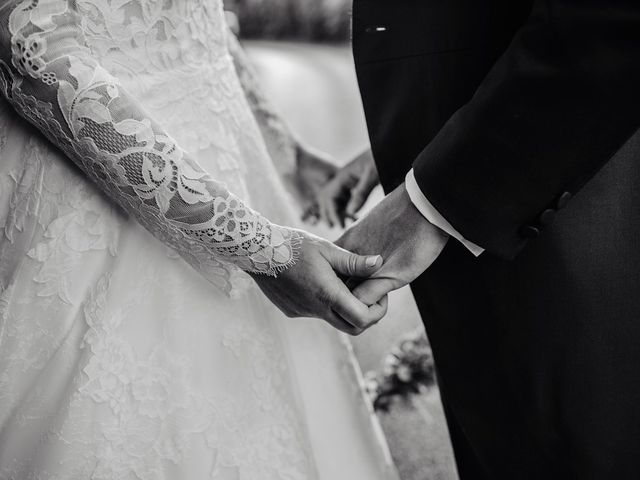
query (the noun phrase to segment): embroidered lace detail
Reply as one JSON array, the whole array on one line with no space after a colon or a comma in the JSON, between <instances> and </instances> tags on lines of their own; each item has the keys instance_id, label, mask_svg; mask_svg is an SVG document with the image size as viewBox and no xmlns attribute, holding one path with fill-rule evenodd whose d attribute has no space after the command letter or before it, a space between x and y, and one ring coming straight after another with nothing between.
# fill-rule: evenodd
<instances>
[{"instance_id":1,"label":"embroidered lace detail","mask_svg":"<svg viewBox=\"0 0 640 480\"><path fill-rule=\"evenodd\" d=\"M159 479L264 480L312 480L336 476L321 474L323 464L336 464L332 456L324 462L311 446L328 445L338 451L354 451L343 465L360 465L365 473L350 478L384 479L388 476L368 473L382 456L363 438L356 408L367 413L356 383L343 392L348 354L321 325L286 323L275 306L269 305L249 276L188 233L214 205L224 211L235 208L214 201L226 195L211 195L213 201L187 204L176 189L163 216L154 192L170 190L155 176L163 162L176 162L186 173L192 158L249 206L256 206L270 221L286 225L294 221L228 53L221 0L32 0L0 0L0 43L0 89L35 126L25 124L0 94L0 426L0 480L155 480ZM157 242L88 179L88 173L127 209L166 243ZM181 260L188 257L211 282L242 299L226 298ZM9 13L18 6L13 26L22 42L10 54ZM116 131L147 119L151 129L138 127L143 139ZM78 168L36 131L41 129L82 167ZM161 137L173 137L188 155L171 152ZM72 101L60 90L66 82L74 89ZM310 398L321 399L322 411L305 404ZM265 108L249 97L257 116ZM96 107L92 118L76 114ZM91 71L90 88L79 89ZM333 429L324 424L325 417L340 426ZM188 210L187 218L177 218L180 208ZM35 32L47 43L33 43ZM233 228L227 215L222 228ZM309 421L321 418L320 429ZM180 254L169 245L180 243Z\"/></svg>"},{"instance_id":2,"label":"embroidered lace detail","mask_svg":"<svg viewBox=\"0 0 640 480\"><path fill-rule=\"evenodd\" d=\"M90 290L76 317L67 304L38 305L56 312L59 320L50 322L43 311L33 312L34 296L6 289L0 296L0 336L4 348L0 350L0 421L8 430L6 438L14 427L27 437L32 428L43 432L14 459L6 450L18 445L3 445L0 479L30 479L155 480L161 478L186 478L220 480L308 480L316 478L300 413L290 387L290 374L282 347L270 324L240 317L237 322L220 323L220 341L215 358L235 359L228 369L242 376L240 382L226 375L224 366L195 364L203 355L191 355L173 342L195 342L211 329L194 322L178 322L183 306L172 282L146 274L135 290L114 302L112 274L105 274ZM137 322L160 324L165 331L146 348L130 338L129 327ZM138 311L146 311L155 294L168 299L164 314L154 318L137 318ZM191 476L170 476L171 471L187 472L195 455L198 466L206 465L205 471L194 469ZM53 384L65 385L65 401L58 405L50 396L58 389ZM56 361L67 362L70 368L62 374L55 368L43 376ZM197 377L211 374L217 379L200 389ZM53 456L44 460L41 449ZM201 318L210 327L211 319Z\"/></svg>"},{"instance_id":3,"label":"embroidered lace detail","mask_svg":"<svg viewBox=\"0 0 640 480\"><path fill-rule=\"evenodd\" d=\"M228 263L245 271L273 275L295 263L300 236L296 231L273 224L246 205L205 171L155 122L150 118L111 74L98 64L87 47L75 1L67 0L24 0L12 9L8 22L11 39L11 59L0 60L0 84L6 97L18 112L42 131L115 201L157 237L174 248L192 265L215 284ZM164 2L145 2L145 7Z\"/></svg>"},{"instance_id":4,"label":"embroidered lace detail","mask_svg":"<svg viewBox=\"0 0 640 480\"><path fill-rule=\"evenodd\" d=\"M207 450L216 452L210 478L225 478L224 469L238 470L239 478L281 480L282 465L287 464L291 479L304 479L311 468L302 448L291 446L291 440L302 444L298 414L278 388L285 370L280 352L273 348L274 338L260 326L250 322L251 337L242 339L245 356L248 344L253 368L261 370L262 375L256 375L253 384L254 398L242 405L220 392L213 401L193 390L187 380L194 368L186 357L178 355L161 346L152 349L147 358L139 358L133 348L119 334L120 325L130 316L135 303L108 313L107 302L110 279L108 275L98 281L84 310L84 316L89 329L83 338L83 347L92 351L91 359L83 369L84 379L72 402L83 402L89 397L98 405L108 407L112 415L102 426L102 432L92 441L95 466L92 478L118 479L125 472L135 472L138 478L152 480L162 477L163 461L183 462L190 450L198 445L206 445ZM256 408L271 412L270 425L262 430L237 431L246 412Z\"/></svg>"}]
</instances>

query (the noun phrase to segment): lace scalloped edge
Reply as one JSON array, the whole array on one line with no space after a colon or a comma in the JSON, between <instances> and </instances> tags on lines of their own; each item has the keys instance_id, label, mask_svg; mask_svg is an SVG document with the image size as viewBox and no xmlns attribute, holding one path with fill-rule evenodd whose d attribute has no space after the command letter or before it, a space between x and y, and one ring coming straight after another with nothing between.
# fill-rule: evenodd
<instances>
[{"instance_id":1,"label":"lace scalloped edge","mask_svg":"<svg viewBox=\"0 0 640 480\"><path fill-rule=\"evenodd\" d=\"M292 267L298 262L302 251L303 234L293 229L277 226L279 228L283 228L289 231L290 235L288 242L292 252L291 259L285 263L273 265L267 270L263 271L255 270L250 270L246 273L269 276L276 278L279 274Z\"/></svg>"}]
</instances>

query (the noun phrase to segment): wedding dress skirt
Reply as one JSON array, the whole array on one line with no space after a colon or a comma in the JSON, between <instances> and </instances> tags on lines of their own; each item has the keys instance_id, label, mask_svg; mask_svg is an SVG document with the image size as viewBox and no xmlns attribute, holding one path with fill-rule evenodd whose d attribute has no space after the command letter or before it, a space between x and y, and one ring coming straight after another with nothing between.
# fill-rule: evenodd
<instances>
[{"instance_id":1,"label":"wedding dress skirt","mask_svg":"<svg viewBox=\"0 0 640 480\"><path fill-rule=\"evenodd\" d=\"M0 458L0 479L41 480L65 479L376 480L396 478L384 441L361 390L359 374L347 340L317 320L284 319L242 271L221 267L217 287L115 205L64 156L1 100L0 105ZM221 3L216 0L130 1L78 0L91 52L153 116L214 178L224 181L234 193L275 223L292 226L297 218L269 156L226 49Z\"/></svg>"}]
</instances>

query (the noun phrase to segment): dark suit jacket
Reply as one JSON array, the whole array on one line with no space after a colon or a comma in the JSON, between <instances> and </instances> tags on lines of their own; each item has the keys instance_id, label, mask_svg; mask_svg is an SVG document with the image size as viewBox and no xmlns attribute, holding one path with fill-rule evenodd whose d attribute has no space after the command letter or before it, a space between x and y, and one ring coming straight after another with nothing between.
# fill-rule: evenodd
<instances>
[{"instance_id":1,"label":"dark suit jacket","mask_svg":"<svg viewBox=\"0 0 640 480\"><path fill-rule=\"evenodd\" d=\"M640 190L640 136L634 134L640 125L640 2L616 0L355 0L353 26L354 55L373 149L382 182L387 191L400 184L412 165L419 185L432 204L466 238L488 249L477 260L456 241L450 241L439 259L412 287L434 349L443 397L462 478L568 478L585 479L640 478Z\"/></svg>"}]
</instances>

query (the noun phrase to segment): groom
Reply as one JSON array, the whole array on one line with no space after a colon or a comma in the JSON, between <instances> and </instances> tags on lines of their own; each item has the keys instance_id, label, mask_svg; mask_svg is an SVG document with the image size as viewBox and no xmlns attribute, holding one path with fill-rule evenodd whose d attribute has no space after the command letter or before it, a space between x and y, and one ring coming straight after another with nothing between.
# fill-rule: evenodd
<instances>
[{"instance_id":1,"label":"groom","mask_svg":"<svg viewBox=\"0 0 640 480\"><path fill-rule=\"evenodd\" d=\"M434 350L442 395L461 479L640 479L640 136L633 136L640 125L640 1L612 0L355 0L353 26L354 55L375 159L387 198L338 242L350 251L381 253L386 263L373 277L353 290L355 295L369 304L410 281Z\"/></svg>"}]
</instances>

